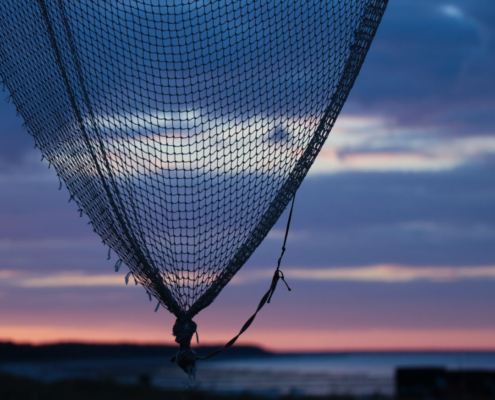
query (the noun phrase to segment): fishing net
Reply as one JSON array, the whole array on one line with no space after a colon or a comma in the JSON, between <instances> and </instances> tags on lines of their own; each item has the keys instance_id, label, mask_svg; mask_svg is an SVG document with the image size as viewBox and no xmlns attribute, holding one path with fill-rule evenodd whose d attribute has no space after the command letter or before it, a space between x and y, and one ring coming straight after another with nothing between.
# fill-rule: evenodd
<instances>
[{"instance_id":1,"label":"fishing net","mask_svg":"<svg viewBox=\"0 0 495 400\"><path fill-rule=\"evenodd\" d=\"M367 53L388 1L384 0L273 0L260 1L218 0L132 0L108 1L77 0L3 0L0 9L0 75L43 156L51 163L82 211L88 215L96 233L118 256L139 283L165 307L185 322L211 303L259 245L289 203L325 141L347 97Z\"/></svg>"}]
</instances>

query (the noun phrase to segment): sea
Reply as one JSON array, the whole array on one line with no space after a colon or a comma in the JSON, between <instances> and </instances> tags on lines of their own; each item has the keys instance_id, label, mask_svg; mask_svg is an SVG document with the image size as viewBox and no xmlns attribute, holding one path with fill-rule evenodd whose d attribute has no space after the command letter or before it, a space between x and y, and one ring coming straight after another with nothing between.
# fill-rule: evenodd
<instances>
[{"instance_id":1,"label":"sea","mask_svg":"<svg viewBox=\"0 0 495 400\"><path fill-rule=\"evenodd\" d=\"M262 370L283 372L284 371L296 371L304 373L357 374L364 374L378 376L393 376L395 371L399 367L440 367L459 370L468 369L495 369L495 352L367 352L363 353L338 353L308 354L282 354L269 357L219 361L215 364L227 369Z\"/></svg>"},{"instance_id":2,"label":"sea","mask_svg":"<svg viewBox=\"0 0 495 400\"><path fill-rule=\"evenodd\" d=\"M392 397L395 392L395 373L398 368L443 368L449 370L474 370L495 371L495 352L367 352L363 353L286 354L277 354L256 358L245 358L198 362L197 367L196 379L192 380L175 365L166 359L156 357L152 358L28 362L8 363L0 364L0 372L22 376L44 381L71 380L77 379L114 381L125 384L141 384L170 389L184 389L192 386L198 389L224 393L250 393L273 397L285 395L346 395L363 396L373 394L379 394Z\"/></svg>"}]
</instances>

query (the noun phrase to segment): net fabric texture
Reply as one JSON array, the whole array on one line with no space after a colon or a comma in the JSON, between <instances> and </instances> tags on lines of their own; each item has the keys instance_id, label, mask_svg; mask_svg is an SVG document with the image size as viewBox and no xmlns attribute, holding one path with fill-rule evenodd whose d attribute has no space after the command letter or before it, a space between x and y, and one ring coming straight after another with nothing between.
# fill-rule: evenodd
<instances>
[{"instance_id":1,"label":"net fabric texture","mask_svg":"<svg viewBox=\"0 0 495 400\"><path fill-rule=\"evenodd\" d=\"M139 282L178 318L191 318L210 303L238 271L271 229L300 185L333 126L360 69L386 7L387 0L268 0L264 1L214 0L193 1L181 0L101 1L85 0L2 0L0 7L0 75L37 146L52 165L105 244L115 251Z\"/></svg>"}]
</instances>

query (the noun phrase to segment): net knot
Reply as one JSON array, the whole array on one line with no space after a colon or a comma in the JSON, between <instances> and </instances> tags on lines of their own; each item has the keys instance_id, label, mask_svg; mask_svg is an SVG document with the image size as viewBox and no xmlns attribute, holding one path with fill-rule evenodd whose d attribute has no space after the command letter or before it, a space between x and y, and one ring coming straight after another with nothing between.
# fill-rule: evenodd
<instances>
[{"instance_id":1,"label":"net knot","mask_svg":"<svg viewBox=\"0 0 495 400\"><path fill-rule=\"evenodd\" d=\"M193 336L197 328L197 324L193 321L189 319L185 321L183 320L177 319L173 327L173 334L175 337L175 341L182 346L190 347L190 343Z\"/></svg>"},{"instance_id":2,"label":"net knot","mask_svg":"<svg viewBox=\"0 0 495 400\"><path fill-rule=\"evenodd\" d=\"M197 329L197 324L190 319L187 320L177 319L173 327L173 334L177 343L180 344L180 348L176 356L172 358L171 362L177 362L180 368L184 370L190 377L195 378L195 369L196 357L194 352L190 346L191 340Z\"/></svg>"}]
</instances>

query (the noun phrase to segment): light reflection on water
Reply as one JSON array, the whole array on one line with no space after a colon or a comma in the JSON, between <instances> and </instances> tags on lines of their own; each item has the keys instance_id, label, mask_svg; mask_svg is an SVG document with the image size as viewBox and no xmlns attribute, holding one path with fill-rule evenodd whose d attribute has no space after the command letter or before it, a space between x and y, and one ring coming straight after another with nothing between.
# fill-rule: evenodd
<instances>
[{"instance_id":1,"label":"light reflection on water","mask_svg":"<svg viewBox=\"0 0 495 400\"><path fill-rule=\"evenodd\" d=\"M214 362L219 367L229 369L284 371L295 371L303 373L321 373L319 372L343 374L356 373L373 375L392 376L397 367L442 367L450 369L495 369L495 352L437 352L423 353L360 353L279 355L271 357L227 360Z\"/></svg>"}]
</instances>

